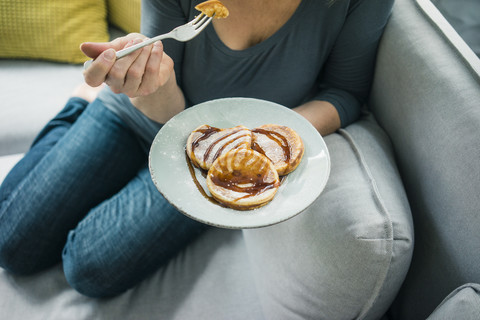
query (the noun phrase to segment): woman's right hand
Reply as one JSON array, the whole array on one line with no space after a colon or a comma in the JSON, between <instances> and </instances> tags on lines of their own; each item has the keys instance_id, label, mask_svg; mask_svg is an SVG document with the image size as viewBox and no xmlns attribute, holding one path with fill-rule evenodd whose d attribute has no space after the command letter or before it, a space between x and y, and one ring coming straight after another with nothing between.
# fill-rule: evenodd
<instances>
[{"instance_id":1,"label":"woman's right hand","mask_svg":"<svg viewBox=\"0 0 480 320\"><path fill-rule=\"evenodd\" d=\"M143 41L146 37L137 33L133 33L126 36L118 38L110 42L97 43L91 42L82 43L80 48L86 55L94 60L87 70L84 70L84 77L87 84L95 88L105 82L111 89L114 93L123 93L131 98L149 95L155 92L161 87L166 84L173 74L173 61L168 55L164 53L162 42L159 41L152 45L147 46L132 53L116 61L115 52Z\"/></svg>"}]
</instances>

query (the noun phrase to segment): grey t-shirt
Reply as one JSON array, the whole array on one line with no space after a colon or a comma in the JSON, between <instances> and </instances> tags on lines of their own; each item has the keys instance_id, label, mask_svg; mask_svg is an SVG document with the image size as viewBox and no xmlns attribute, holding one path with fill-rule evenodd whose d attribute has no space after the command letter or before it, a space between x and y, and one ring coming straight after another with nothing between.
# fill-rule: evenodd
<instances>
[{"instance_id":1,"label":"grey t-shirt","mask_svg":"<svg viewBox=\"0 0 480 320\"><path fill-rule=\"evenodd\" d=\"M359 117L361 107L368 95L373 74L377 47L392 8L393 0L338 0L329 6L328 0L303 0L296 11L283 27L263 42L244 50L231 50L220 40L211 24L197 37L186 43L164 39L164 50L174 60L177 80L185 95L188 107L212 99L230 97L249 97L269 100L291 108L310 100L323 100L331 102L338 111L343 128ZM164 33L194 18L199 12L193 8L203 0L143 0L142 5L142 33L150 37ZM100 97L108 107L125 120L147 145L151 142L161 125L147 118L132 106L125 95L116 95L107 89L102 92Z\"/></svg>"}]
</instances>

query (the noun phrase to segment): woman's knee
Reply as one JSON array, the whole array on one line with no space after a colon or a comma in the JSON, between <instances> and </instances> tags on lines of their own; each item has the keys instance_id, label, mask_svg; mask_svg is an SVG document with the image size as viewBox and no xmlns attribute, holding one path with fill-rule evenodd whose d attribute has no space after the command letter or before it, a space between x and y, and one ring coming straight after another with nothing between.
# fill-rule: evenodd
<instances>
[{"instance_id":1,"label":"woman's knee","mask_svg":"<svg viewBox=\"0 0 480 320\"><path fill-rule=\"evenodd\" d=\"M63 269L67 281L73 289L86 296L94 298L103 298L115 296L126 290L125 288L119 287L109 266L109 261L108 257L102 257L93 253L82 245L77 245L74 239L76 231L72 231L63 252Z\"/></svg>"},{"instance_id":2,"label":"woman's knee","mask_svg":"<svg viewBox=\"0 0 480 320\"><path fill-rule=\"evenodd\" d=\"M5 201L0 204L0 267L11 273L21 275L30 275L44 270L60 262L61 258L62 242L63 238L53 238L48 231L35 224L35 219L29 219L25 218L22 212L28 212L30 216L38 216L34 211L27 211L28 207L11 206L7 206L8 203Z\"/></svg>"},{"instance_id":3,"label":"woman's knee","mask_svg":"<svg viewBox=\"0 0 480 320\"><path fill-rule=\"evenodd\" d=\"M16 250L9 241L2 236L1 229L0 231L0 267L6 270L11 273L16 274L27 274L32 273L32 268L31 264L26 262L23 258L16 254Z\"/></svg>"},{"instance_id":4,"label":"woman's knee","mask_svg":"<svg viewBox=\"0 0 480 320\"><path fill-rule=\"evenodd\" d=\"M45 252L40 248L36 248L36 242L29 238L25 238L18 234L14 237L5 237L0 227L0 267L13 274L22 275L31 275L44 270L54 265L60 261L60 256L52 256Z\"/></svg>"}]
</instances>

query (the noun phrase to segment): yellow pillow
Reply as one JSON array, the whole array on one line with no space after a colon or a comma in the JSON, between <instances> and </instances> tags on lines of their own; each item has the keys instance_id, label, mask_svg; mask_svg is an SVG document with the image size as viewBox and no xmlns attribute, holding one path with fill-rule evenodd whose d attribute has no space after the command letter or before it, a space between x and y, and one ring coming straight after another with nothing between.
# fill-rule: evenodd
<instances>
[{"instance_id":1,"label":"yellow pillow","mask_svg":"<svg viewBox=\"0 0 480 320\"><path fill-rule=\"evenodd\" d=\"M86 41L103 42L109 39L107 27L105 0L0 0L0 58L17 58L40 59L71 63L82 63L88 59L79 49L79 45Z\"/></svg>"},{"instance_id":2,"label":"yellow pillow","mask_svg":"<svg viewBox=\"0 0 480 320\"><path fill-rule=\"evenodd\" d=\"M142 0L107 0L108 15L108 19L110 23L116 26L124 31L128 33L136 32L140 32L141 1Z\"/></svg>"}]
</instances>

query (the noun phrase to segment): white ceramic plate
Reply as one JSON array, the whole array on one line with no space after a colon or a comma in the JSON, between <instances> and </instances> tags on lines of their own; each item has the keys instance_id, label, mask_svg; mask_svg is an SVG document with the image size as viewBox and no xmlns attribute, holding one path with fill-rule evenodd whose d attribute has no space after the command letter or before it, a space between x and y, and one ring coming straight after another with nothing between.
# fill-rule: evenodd
<instances>
[{"instance_id":1,"label":"white ceramic plate","mask_svg":"<svg viewBox=\"0 0 480 320\"><path fill-rule=\"evenodd\" d=\"M187 109L169 120L158 133L151 147L149 158L150 173L157 188L168 201L182 213L201 222L224 228L256 228L272 225L286 220L302 212L320 195L326 184L330 171L330 160L328 151L324 140L312 125L300 115L286 107L271 102L248 98L227 98L202 103ZM186 142L190 133L203 123L220 128L227 128L242 125L252 129L263 124L275 124L288 126L296 131L301 137L305 146L305 152L302 161L295 171L289 174L283 181L273 200L268 204L260 208L248 211L239 211L223 207L210 201L202 195L195 184L188 167L185 151ZM205 178L197 172L197 179L206 191Z\"/></svg>"}]
</instances>

